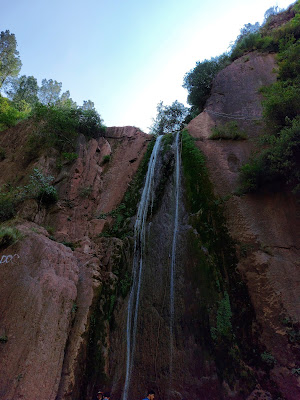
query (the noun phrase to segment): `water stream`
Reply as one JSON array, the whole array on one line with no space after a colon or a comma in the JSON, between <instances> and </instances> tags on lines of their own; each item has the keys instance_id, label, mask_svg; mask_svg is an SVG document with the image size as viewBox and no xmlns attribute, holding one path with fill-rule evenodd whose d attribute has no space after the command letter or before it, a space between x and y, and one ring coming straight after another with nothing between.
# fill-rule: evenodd
<instances>
[{"instance_id":1,"label":"water stream","mask_svg":"<svg viewBox=\"0 0 300 400\"><path fill-rule=\"evenodd\" d=\"M133 266L132 270L133 278L131 291L129 296L127 316L127 321L126 334L127 338L126 365L126 372L122 400L127 400L131 374L133 365L138 315L140 295L141 284L143 269L143 257L145 245L146 221L150 203L153 203L154 175L157 158L160 149L161 141L163 136L159 136L156 141L150 159L144 187L138 209L134 230L134 249Z\"/></svg>"},{"instance_id":2,"label":"water stream","mask_svg":"<svg viewBox=\"0 0 300 400\"><path fill-rule=\"evenodd\" d=\"M171 256L170 277L170 387L172 386L173 364L173 355L174 321L174 280L175 276L176 256L176 250L178 227L179 203L180 181L180 132L177 132L175 139L175 203L174 224L174 228L173 235Z\"/></svg>"}]
</instances>

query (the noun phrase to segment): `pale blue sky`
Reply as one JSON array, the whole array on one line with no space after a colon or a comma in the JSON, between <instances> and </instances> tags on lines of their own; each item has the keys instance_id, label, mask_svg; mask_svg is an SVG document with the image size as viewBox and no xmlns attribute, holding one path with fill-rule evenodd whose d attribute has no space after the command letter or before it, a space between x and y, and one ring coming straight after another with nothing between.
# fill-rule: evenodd
<instances>
[{"instance_id":1,"label":"pale blue sky","mask_svg":"<svg viewBox=\"0 0 300 400\"><path fill-rule=\"evenodd\" d=\"M226 1L178 0L26 0L0 0L1 14L1 31L8 29L16 35L20 55L23 65L21 74L36 76L40 85L43 78L56 80L63 83L63 91L69 90L73 99L80 105L85 100L92 100L107 126L135 125L147 132L156 114L156 105L161 99L166 104L170 104L175 100L186 103L187 92L182 86L184 74L194 67L196 62L219 55L226 51L231 41L234 41L241 27L247 23L262 22L265 11L272 6L286 7L293 2L286 0L230 0Z\"/></svg>"}]
</instances>

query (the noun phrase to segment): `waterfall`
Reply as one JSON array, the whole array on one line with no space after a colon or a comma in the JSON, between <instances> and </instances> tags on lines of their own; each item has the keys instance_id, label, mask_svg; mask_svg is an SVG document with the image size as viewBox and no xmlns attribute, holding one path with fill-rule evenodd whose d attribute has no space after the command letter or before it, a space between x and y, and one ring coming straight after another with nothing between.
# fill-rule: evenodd
<instances>
[{"instance_id":1,"label":"waterfall","mask_svg":"<svg viewBox=\"0 0 300 400\"><path fill-rule=\"evenodd\" d=\"M157 139L152 152L149 163L144 187L138 209L134 230L134 252L132 274L133 274L132 287L130 292L128 304L126 333L127 339L126 368L126 372L122 400L127 400L134 355L137 325L139 304L141 283L143 268L143 256L145 244L146 220L149 208L150 202L153 203L153 193L154 175L157 158L159 152L161 141L163 136L159 136Z\"/></svg>"},{"instance_id":2,"label":"waterfall","mask_svg":"<svg viewBox=\"0 0 300 400\"><path fill-rule=\"evenodd\" d=\"M171 259L170 274L170 386L171 388L173 369L173 354L174 320L174 280L175 276L176 254L176 250L178 227L179 201L180 183L180 132L177 131L175 141L175 204L174 223L174 227L172 245Z\"/></svg>"}]
</instances>

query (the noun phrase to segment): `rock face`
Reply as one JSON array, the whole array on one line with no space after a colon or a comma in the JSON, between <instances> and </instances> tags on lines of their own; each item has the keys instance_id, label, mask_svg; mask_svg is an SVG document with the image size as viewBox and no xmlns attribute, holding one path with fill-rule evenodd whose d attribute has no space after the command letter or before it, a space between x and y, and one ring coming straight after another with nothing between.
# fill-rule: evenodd
<instances>
[{"instance_id":1,"label":"rock face","mask_svg":"<svg viewBox=\"0 0 300 400\"><path fill-rule=\"evenodd\" d=\"M111 257L118 244L114 239L109 246L103 244L106 239L99 236L109 221L97 219L100 214L110 212L119 205L147 147L148 136L135 128L108 128L108 138L91 139L88 143L82 136L78 149L79 157L72 165L66 164L57 175L55 153L43 156L37 163L24 169L22 148L26 142L26 132L31 132L28 124L21 124L1 134L1 145L6 151L6 157L1 164L0 183L18 180L18 184L22 184L26 175L36 166L56 177L55 184L59 193L59 200L57 204L47 209L39 207L35 201L27 201L19 208L17 227L24 236L19 242L0 251L1 266L0 271L1 282L0 301L0 399L70 399L81 398L87 387L84 377L91 316L97 299L103 287L111 286L117 278L111 271L117 257ZM105 364L105 352L101 363ZM106 331L107 341L110 334Z\"/></svg>"},{"instance_id":2,"label":"rock face","mask_svg":"<svg viewBox=\"0 0 300 400\"><path fill-rule=\"evenodd\" d=\"M260 349L260 364L256 370L252 363L243 370L258 376L256 389L246 387L243 395L239 394L240 385L220 380L208 318L204 311L202 290L209 291L210 285L199 272L198 253L192 251L191 239L199 235L186 212L183 192L181 193L179 210L180 220L175 286L174 347L170 349L170 263L174 212L173 155L164 149L156 176L156 197L153 206L153 218L147 229L147 244L145 248L145 272L143 279L131 392L133 398L141 398L149 385L156 389L158 398L202 400L235 399L276 399L295 400L300 398L299 366L299 249L296 201L291 193L264 193L240 197L234 194L237 188L239 167L248 159L254 145L251 140L262 132L260 87L276 80L274 56L251 53L236 61L217 75L205 111L188 124L188 129L207 159L207 164L216 195L223 197L228 228L235 243L239 260L237 269L246 284L254 311L250 323L249 331L240 337L256 337L255 350ZM72 163L65 162L58 169L56 152L52 150L40 157L38 161L29 163L24 148L31 129L29 121L1 133L0 146L5 149L6 157L1 161L0 184L24 185L34 166L54 176L60 200L54 206L43 207L34 200L26 200L18 209L17 217L13 222L22 234L22 239L13 245L0 249L0 399L53 400L93 399L98 389L111 390L115 398L121 398L125 376L127 303L132 264L132 236L108 237L107 230L112 224L113 216L134 176L146 150L149 136L132 127L108 128L104 137L87 141L82 136L78 143L78 158ZM234 119L250 138L244 141L213 141L209 139L211 127ZM201 251L202 260L210 260L211 254L204 246ZM206 271L208 278L214 274ZM128 224L134 225L128 216Z\"/></svg>"},{"instance_id":3,"label":"rock face","mask_svg":"<svg viewBox=\"0 0 300 400\"><path fill-rule=\"evenodd\" d=\"M299 240L299 223L296 198L289 192L273 194L267 193L246 195L240 198L234 194L238 186L238 171L240 166L247 161L253 147L250 139L256 137L264 128L257 122L245 118L259 118L261 114L260 95L258 91L261 86L269 84L275 80L273 55L261 55L252 53L239 59L219 73L213 84L211 96L207 102L205 111L188 124L188 132L197 139L197 144L206 156L208 169L217 195L228 199L225 203L225 211L230 233L237 244L237 249L240 256L238 268L246 282L255 311L260 342L265 348L264 358L269 357L270 377L273 384L282 393L283 399L294 400L300 398L300 382L294 372L299 363L299 324L300 320L299 285L299 261L300 257ZM212 127L231 120L236 120L241 128L247 132L249 139L244 141L216 140L209 139Z\"/></svg>"}]
</instances>

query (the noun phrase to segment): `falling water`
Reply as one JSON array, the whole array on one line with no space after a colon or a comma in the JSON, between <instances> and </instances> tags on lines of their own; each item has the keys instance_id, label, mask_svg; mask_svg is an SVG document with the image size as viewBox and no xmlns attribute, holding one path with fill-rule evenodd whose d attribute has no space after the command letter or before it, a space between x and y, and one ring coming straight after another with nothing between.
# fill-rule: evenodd
<instances>
[{"instance_id":1,"label":"falling water","mask_svg":"<svg viewBox=\"0 0 300 400\"><path fill-rule=\"evenodd\" d=\"M156 141L150 159L145 184L138 209L134 230L134 241L133 274L133 279L131 291L129 296L127 318L127 343L126 366L126 374L122 400L127 400L129 386L133 363L137 325L141 281L143 269L143 257L145 242L146 222L149 206L153 198L153 192L154 174L157 157L160 147L162 136L159 136Z\"/></svg>"},{"instance_id":2,"label":"falling water","mask_svg":"<svg viewBox=\"0 0 300 400\"><path fill-rule=\"evenodd\" d=\"M174 279L175 275L176 253L176 247L178 228L179 201L180 181L180 132L177 131L175 141L175 203L174 226L171 257L170 278L170 386L173 372L173 344L174 322Z\"/></svg>"}]
</instances>

